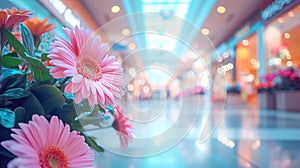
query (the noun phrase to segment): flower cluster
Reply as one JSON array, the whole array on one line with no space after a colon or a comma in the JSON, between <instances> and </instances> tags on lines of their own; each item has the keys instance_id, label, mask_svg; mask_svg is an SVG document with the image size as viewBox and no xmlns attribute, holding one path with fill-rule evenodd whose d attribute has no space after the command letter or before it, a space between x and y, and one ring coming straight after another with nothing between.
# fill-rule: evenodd
<instances>
[{"instance_id":1,"label":"flower cluster","mask_svg":"<svg viewBox=\"0 0 300 168\"><path fill-rule=\"evenodd\" d=\"M273 79L274 80L277 76L277 74L275 73L269 73L265 75L262 75L260 78L260 83L258 83L257 87L256 85L258 92L263 92L265 91L270 92L272 89L274 85Z\"/></svg>"},{"instance_id":2,"label":"flower cluster","mask_svg":"<svg viewBox=\"0 0 300 168\"><path fill-rule=\"evenodd\" d=\"M262 76L260 78L260 82L257 86L258 92L262 92L267 91L269 92L275 89L276 90L299 90L300 88L300 77L299 75L293 67L289 67L291 68L281 69L274 73L270 73Z\"/></svg>"},{"instance_id":3,"label":"flower cluster","mask_svg":"<svg viewBox=\"0 0 300 168\"><path fill-rule=\"evenodd\" d=\"M278 90L299 90L300 88L300 77L299 75L293 67L282 70L279 70L278 74L279 78L278 82L275 83L275 88Z\"/></svg>"},{"instance_id":4,"label":"flower cluster","mask_svg":"<svg viewBox=\"0 0 300 168\"><path fill-rule=\"evenodd\" d=\"M100 37L86 29L77 27L73 29L64 28L67 39L57 36L47 45L50 50L44 50L40 45L45 43L43 38L44 34L50 34L55 25L47 23L48 19L29 18L33 15L29 10L10 9L0 10L0 129L0 151L0 167L94 167L94 156L92 150L103 151L102 147L97 144L96 139L85 131L85 126L92 123L84 123L77 119L79 114L76 106L86 101L92 113L101 116L105 116L105 111L109 111L112 115L111 119L113 120L111 127L115 129L120 139L121 147L127 147L129 142L133 141L132 128L118 103L122 97L124 84L123 75L123 69L114 56L110 56L108 45L103 43Z\"/></svg>"}]
</instances>

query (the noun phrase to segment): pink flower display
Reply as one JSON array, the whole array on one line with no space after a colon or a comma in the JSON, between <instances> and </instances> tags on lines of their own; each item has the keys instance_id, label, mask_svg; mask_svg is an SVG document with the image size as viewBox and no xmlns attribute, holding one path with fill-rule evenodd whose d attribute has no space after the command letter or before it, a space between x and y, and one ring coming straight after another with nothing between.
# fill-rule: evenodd
<instances>
[{"instance_id":1,"label":"pink flower display","mask_svg":"<svg viewBox=\"0 0 300 168\"><path fill-rule=\"evenodd\" d=\"M265 76L266 81L273 81L273 79L277 77L277 74L275 73L269 73L265 75Z\"/></svg>"},{"instance_id":2,"label":"pink flower display","mask_svg":"<svg viewBox=\"0 0 300 168\"><path fill-rule=\"evenodd\" d=\"M129 123L128 125L128 119L125 115L124 117L123 111L119 106L115 106L114 121L112 125L112 127L116 130L118 134L120 139L122 149L123 148L125 148L129 145L127 144L133 140L132 127Z\"/></svg>"},{"instance_id":3,"label":"pink flower display","mask_svg":"<svg viewBox=\"0 0 300 168\"><path fill-rule=\"evenodd\" d=\"M56 167L56 168L79 167L83 167L87 168L93 167L94 157L93 152L89 149L88 145L84 143L84 137L79 135L77 131L70 132L70 128L69 125L65 125L55 116L52 117L50 123L43 116L33 115L32 120L27 124L23 123L19 123L20 129L11 129L15 133L11 135L14 140L9 140L1 142L2 146L18 157L9 162L7 166L10 168L23 167L40 168L51 168Z\"/></svg>"},{"instance_id":4,"label":"pink flower display","mask_svg":"<svg viewBox=\"0 0 300 168\"><path fill-rule=\"evenodd\" d=\"M70 42L58 37L56 39L51 45L51 50L48 57L52 60L49 62L55 66L50 70L50 74L55 78L59 78L72 77L71 81L66 85L65 91L67 93L75 93L75 103L79 103L84 99L88 99L90 106L98 104L103 108L108 104L114 105L116 99L121 99L122 89L125 84L123 78L123 70L118 62L116 62L116 57L108 55L108 48L107 44L103 44L99 36L93 36L89 30L83 29L76 27L74 31L67 29L63 29L69 38Z\"/></svg>"}]
</instances>

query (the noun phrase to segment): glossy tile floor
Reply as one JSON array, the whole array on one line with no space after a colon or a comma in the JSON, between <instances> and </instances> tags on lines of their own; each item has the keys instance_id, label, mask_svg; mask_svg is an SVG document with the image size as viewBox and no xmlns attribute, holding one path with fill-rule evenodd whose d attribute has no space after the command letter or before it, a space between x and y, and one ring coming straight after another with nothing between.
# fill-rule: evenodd
<instances>
[{"instance_id":1,"label":"glossy tile floor","mask_svg":"<svg viewBox=\"0 0 300 168\"><path fill-rule=\"evenodd\" d=\"M119 149L119 145L117 141L117 137L111 138L103 138L105 131L90 131L93 135L101 137L99 142L106 148L105 153L96 153L96 163L99 168L153 168L157 167L164 168L228 168L243 167L248 168L252 167L271 168L300 168L300 112L291 112L271 110L263 110L254 105L248 105L243 102L227 102L224 109L222 103L209 104L205 96L193 96L195 97L183 98L186 100L147 100L128 103L126 112L131 111L128 115L131 119L140 113L147 109L145 113L151 120L142 126L133 119L133 124L136 129L137 139L148 138L152 141L151 137L159 136L154 133L163 129L160 135L178 123L175 127L178 131L160 137L160 140L154 139L154 144L148 143L134 142L129 145L128 149ZM151 118L151 114L157 115L159 110L163 112L155 118ZM179 141L173 134L183 134ZM195 111L195 104L199 105L198 111ZM157 150L150 149L165 145ZM184 134L183 128L186 129L187 134ZM149 137L142 137L148 133ZM192 127L184 127L187 125ZM165 105L162 109L162 104Z\"/></svg>"}]
</instances>

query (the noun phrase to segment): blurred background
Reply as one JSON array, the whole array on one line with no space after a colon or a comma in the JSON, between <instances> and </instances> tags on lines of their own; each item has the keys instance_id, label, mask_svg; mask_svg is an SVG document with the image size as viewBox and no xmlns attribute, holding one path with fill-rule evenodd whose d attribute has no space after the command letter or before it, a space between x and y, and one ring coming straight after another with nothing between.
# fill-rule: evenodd
<instances>
[{"instance_id":1,"label":"blurred background","mask_svg":"<svg viewBox=\"0 0 300 168\"><path fill-rule=\"evenodd\" d=\"M95 130L91 133L99 136L99 143L108 151L96 154L98 167L173 167L262 167L295 168L300 166L300 104L300 80L299 76L300 62L300 0L294 0L179 0L28 0L24 1L14 0L2 0L0 5L1 9L14 7L31 10L36 18L49 18L48 23L52 23L56 26L49 34L65 37L62 27L84 27L101 36L102 40L110 45L110 55L115 55L118 61L124 68L126 84L126 91L123 102L125 111L135 128L136 139L126 151L118 149L118 141L100 137L107 133ZM175 128L179 136L164 133ZM151 147L158 148L152 151Z\"/></svg>"}]
</instances>

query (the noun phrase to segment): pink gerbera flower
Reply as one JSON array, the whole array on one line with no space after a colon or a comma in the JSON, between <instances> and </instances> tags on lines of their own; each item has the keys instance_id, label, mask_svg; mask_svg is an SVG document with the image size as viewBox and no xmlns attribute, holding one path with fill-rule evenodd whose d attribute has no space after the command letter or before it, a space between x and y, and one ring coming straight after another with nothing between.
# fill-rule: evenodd
<instances>
[{"instance_id":1,"label":"pink gerbera flower","mask_svg":"<svg viewBox=\"0 0 300 168\"><path fill-rule=\"evenodd\" d=\"M114 123L113 121L112 127L116 130L118 134L120 139L122 149L127 147L129 142L133 140L132 127L129 123L128 125L128 118L125 116L124 115L122 109L118 106L115 107L115 112L113 116L114 116Z\"/></svg>"},{"instance_id":2,"label":"pink gerbera flower","mask_svg":"<svg viewBox=\"0 0 300 168\"><path fill-rule=\"evenodd\" d=\"M89 30L81 29L76 26L74 31L68 29L64 29L65 32L70 39L70 43L61 38L57 37L55 41L51 45L51 50L48 57L51 59L50 63L54 65L54 68L50 70L50 74L55 78L59 78L72 77L72 81L68 83L65 89L65 93L75 93L75 102L76 104L80 103L83 99L87 98L91 106L99 103L103 109L108 104L115 105L115 99L120 98L121 100L122 89L124 85L123 74L123 70L120 65L116 62L116 58L113 56L108 56L108 48L107 44L102 44L100 36L92 36L92 34Z\"/></svg>"},{"instance_id":3,"label":"pink gerbera flower","mask_svg":"<svg viewBox=\"0 0 300 168\"><path fill-rule=\"evenodd\" d=\"M19 23L24 21L30 17L31 14L32 16L32 12L28 11L29 10L24 10L20 11L15 8L12 8L12 10L6 9L4 10L0 10L0 28L4 27L10 30L12 30L14 27L15 26L19 24Z\"/></svg>"},{"instance_id":4,"label":"pink gerbera flower","mask_svg":"<svg viewBox=\"0 0 300 168\"><path fill-rule=\"evenodd\" d=\"M93 152L91 152L87 144L84 143L84 137L79 135L77 131L70 132L70 128L69 125L65 125L55 116L52 117L50 123L46 120L43 116L33 115L32 120L28 124L20 123L19 125L21 129L11 129L15 134L10 135L16 140L9 140L1 142L2 146L18 157L14 159L8 163L8 167L14 167L50 168L85 167L94 167L93 165L94 157Z\"/></svg>"}]
</instances>

